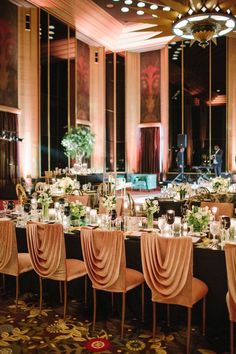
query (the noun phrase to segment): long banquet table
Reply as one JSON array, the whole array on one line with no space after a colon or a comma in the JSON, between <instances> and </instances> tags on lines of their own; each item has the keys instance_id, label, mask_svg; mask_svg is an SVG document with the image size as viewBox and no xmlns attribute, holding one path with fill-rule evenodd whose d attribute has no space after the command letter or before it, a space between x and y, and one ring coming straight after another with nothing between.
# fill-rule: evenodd
<instances>
[{"instance_id":1,"label":"long banquet table","mask_svg":"<svg viewBox=\"0 0 236 354\"><path fill-rule=\"evenodd\" d=\"M213 250L194 246L193 259L193 269L194 275L205 282L208 286L209 290L207 298L207 323L217 328L220 328L228 323L228 314L225 299L227 291L227 284L225 258L224 250ZM126 251L126 256L127 266L142 272L140 246L140 241L138 237L130 237L125 241ZM80 234L79 233L65 233L65 239L67 258L83 259L80 240ZM26 232L24 228L17 228L17 240L19 253L27 251ZM129 302L127 298L127 306L131 305L133 312L137 311L137 317L140 311L140 307L136 304L140 301L140 292L137 288L137 290ZM149 289L146 289L145 294L145 309L147 317L151 317L152 310L151 297ZM199 303L193 313L195 317L194 318L199 321L201 317L201 306ZM32 276L29 286L32 286L33 278ZM35 277L35 282L37 282Z\"/></svg>"}]
</instances>

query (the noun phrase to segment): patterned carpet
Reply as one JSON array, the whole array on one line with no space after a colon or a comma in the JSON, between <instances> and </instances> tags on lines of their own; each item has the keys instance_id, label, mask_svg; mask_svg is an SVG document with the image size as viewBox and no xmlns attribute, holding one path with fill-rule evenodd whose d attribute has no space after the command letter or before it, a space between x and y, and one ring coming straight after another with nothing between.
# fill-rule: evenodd
<instances>
[{"instance_id":1,"label":"patterned carpet","mask_svg":"<svg viewBox=\"0 0 236 354\"><path fill-rule=\"evenodd\" d=\"M103 353L122 353L126 354L131 353L161 354L170 353L180 354L185 352L185 328L178 326L167 329L163 323L162 328L158 328L156 339L152 339L150 323L145 323L141 325L138 320L126 320L125 332L125 336L124 340L120 340L120 323L119 316L112 316L103 321L98 320L95 331L92 331L91 320L91 310L86 309L84 305L73 300L69 302L68 315L65 322L62 318L62 306L57 304L52 307L45 303L40 316L38 305L38 295L26 294L20 298L19 306L17 312L14 303L14 298L8 294L1 292L0 297L0 354L40 353L59 353L84 354L96 352ZM220 338L213 335L205 338L201 335L198 328L192 327L192 353L212 354L217 353L226 353L225 348L228 348L228 340L223 336Z\"/></svg>"}]
</instances>

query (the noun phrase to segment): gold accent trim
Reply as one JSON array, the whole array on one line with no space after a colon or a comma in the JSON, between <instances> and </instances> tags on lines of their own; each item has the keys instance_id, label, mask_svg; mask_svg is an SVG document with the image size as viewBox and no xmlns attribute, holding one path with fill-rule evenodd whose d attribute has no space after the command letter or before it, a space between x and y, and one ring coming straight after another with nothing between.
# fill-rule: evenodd
<instances>
[{"instance_id":1,"label":"gold accent trim","mask_svg":"<svg viewBox=\"0 0 236 354\"><path fill-rule=\"evenodd\" d=\"M19 115L21 114L21 109L8 106L2 105L0 105L0 111L5 112L11 113Z\"/></svg>"},{"instance_id":2,"label":"gold accent trim","mask_svg":"<svg viewBox=\"0 0 236 354\"><path fill-rule=\"evenodd\" d=\"M114 120L114 159L114 167L113 169L116 174L117 166L117 101L116 97L117 75L117 64L116 66L117 53L115 52L113 53L113 57L114 77L113 96L114 108L113 106L114 112L113 118Z\"/></svg>"},{"instance_id":3,"label":"gold accent trim","mask_svg":"<svg viewBox=\"0 0 236 354\"><path fill-rule=\"evenodd\" d=\"M67 79L68 91L67 95L68 103L68 112L67 119L68 131L70 127L70 28L68 24L67 26L67 54L68 74L68 81Z\"/></svg>"},{"instance_id":4,"label":"gold accent trim","mask_svg":"<svg viewBox=\"0 0 236 354\"><path fill-rule=\"evenodd\" d=\"M138 124L138 128L145 128L156 127L160 127L163 125L159 122L160 123L156 123L152 122L154 123L142 123Z\"/></svg>"},{"instance_id":5,"label":"gold accent trim","mask_svg":"<svg viewBox=\"0 0 236 354\"><path fill-rule=\"evenodd\" d=\"M38 110L39 108L38 115L39 119L38 120L38 135L39 143L38 168L40 178L42 176L41 165L42 160L41 151L41 145L42 147L41 138L41 130L42 132L41 125L41 102L42 98L41 85L41 44L40 31L38 30L38 74L39 95L39 103ZM41 8L39 8L38 11L38 29L39 29L41 21Z\"/></svg>"},{"instance_id":6,"label":"gold accent trim","mask_svg":"<svg viewBox=\"0 0 236 354\"><path fill-rule=\"evenodd\" d=\"M78 87L77 82L77 73L78 57L78 52L77 54L78 48L78 41L76 37L76 32L75 34L75 127L77 124L77 119L78 109L77 105L78 101L77 96L78 95L77 90Z\"/></svg>"},{"instance_id":7,"label":"gold accent trim","mask_svg":"<svg viewBox=\"0 0 236 354\"><path fill-rule=\"evenodd\" d=\"M211 42L210 40L209 47L209 161L211 161L211 155L212 147L211 148L212 141L212 137L211 135L212 131L212 47Z\"/></svg>"},{"instance_id":8,"label":"gold accent trim","mask_svg":"<svg viewBox=\"0 0 236 354\"><path fill-rule=\"evenodd\" d=\"M47 13L48 17L48 56L47 65L48 63L47 74L47 93L48 115L47 119L48 133L48 169L50 172L51 168L51 161L50 156L51 150L51 146L50 127L50 46L49 33L50 17L49 13Z\"/></svg>"},{"instance_id":9,"label":"gold accent trim","mask_svg":"<svg viewBox=\"0 0 236 354\"><path fill-rule=\"evenodd\" d=\"M184 134L185 127L184 126L185 121L184 120L184 108L185 110L184 103L184 70L184 48L183 44L184 42L182 40L182 46L181 63L181 111L181 134Z\"/></svg>"}]
</instances>

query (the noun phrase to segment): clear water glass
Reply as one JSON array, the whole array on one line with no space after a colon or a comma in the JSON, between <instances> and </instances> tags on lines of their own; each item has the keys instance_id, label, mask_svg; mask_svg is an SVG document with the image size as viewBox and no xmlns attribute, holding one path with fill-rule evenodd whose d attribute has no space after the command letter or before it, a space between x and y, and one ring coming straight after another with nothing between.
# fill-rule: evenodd
<instances>
[{"instance_id":1,"label":"clear water glass","mask_svg":"<svg viewBox=\"0 0 236 354\"><path fill-rule=\"evenodd\" d=\"M159 217L157 223L159 228L161 232L161 236L162 234L163 236L164 230L167 224L167 220L165 215L161 215L163 216Z\"/></svg>"},{"instance_id":2,"label":"clear water glass","mask_svg":"<svg viewBox=\"0 0 236 354\"><path fill-rule=\"evenodd\" d=\"M220 234L220 222L218 221L211 221L210 224L210 233L212 234L213 238L214 241L216 237L216 236Z\"/></svg>"}]
</instances>

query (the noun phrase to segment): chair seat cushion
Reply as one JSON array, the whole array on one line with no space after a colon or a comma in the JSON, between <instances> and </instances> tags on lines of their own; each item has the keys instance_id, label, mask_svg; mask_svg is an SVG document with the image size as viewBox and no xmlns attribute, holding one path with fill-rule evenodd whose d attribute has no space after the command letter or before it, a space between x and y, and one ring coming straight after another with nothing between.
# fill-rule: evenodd
<instances>
[{"instance_id":1,"label":"chair seat cushion","mask_svg":"<svg viewBox=\"0 0 236 354\"><path fill-rule=\"evenodd\" d=\"M126 268L126 291L128 291L134 288L143 283L144 283L144 277L142 273L136 270L130 268Z\"/></svg>"},{"instance_id":2,"label":"chair seat cushion","mask_svg":"<svg viewBox=\"0 0 236 354\"><path fill-rule=\"evenodd\" d=\"M192 280L192 305L193 305L203 298L205 297L208 292L208 288L206 284L204 282L197 278L193 277Z\"/></svg>"},{"instance_id":3,"label":"chair seat cushion","mask_svg":"<svg viewBox=\"0 0 236 354\"><path fill-rule=\"evenodd\" d=\"M31 262L29 253L18 253L18 258L19 270L19 274L29 271L33 269L32 263Z\"/></svg>"},{"instance_id":4,"label":"chair seat cushion","mask_svg":"<svg viewBox=\"0 0 236 354\"><path fill-rule=\"evenodd\" d=\"M86 275L87 273L86 269L85 264L83 261L75 259L66 259L67 280L67 281L71 281L72 280Z\"/></svg>"}]
</instances>

